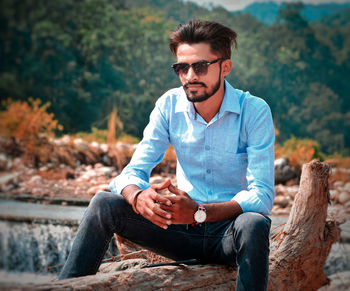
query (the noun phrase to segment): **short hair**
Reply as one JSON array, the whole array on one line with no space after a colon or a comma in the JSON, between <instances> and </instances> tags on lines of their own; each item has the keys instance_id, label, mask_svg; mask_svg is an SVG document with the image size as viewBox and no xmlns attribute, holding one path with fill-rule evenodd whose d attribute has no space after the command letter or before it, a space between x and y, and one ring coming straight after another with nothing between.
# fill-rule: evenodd
<instances>
[{"instance_id":1,"label":"short hair","mask_svg":"<svg viewBox=\"0 0 350 291\"><path fill-rule=\"evenodd\" d=\"M207 21L203 22L199 20L193 20L185 24L181 24L170 34L169 45L171 52L176 56L177 49L180 44L186 43L191 44L204 42L209 44L213 53L217 53L221 55L222 58L230 59L232 52L232 46L237 47L237 33L231 29L219 23L215 22Z\"/></svg>"}]
</instances>

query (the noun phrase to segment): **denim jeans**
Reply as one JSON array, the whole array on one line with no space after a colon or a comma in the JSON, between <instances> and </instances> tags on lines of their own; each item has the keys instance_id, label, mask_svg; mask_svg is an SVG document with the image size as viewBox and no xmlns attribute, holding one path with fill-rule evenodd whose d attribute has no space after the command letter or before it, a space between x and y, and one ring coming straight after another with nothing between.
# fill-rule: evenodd
<instances>
[{"instance_id":1,"label":"denim jeans","mask_svg":"<svg viewBox=\"0 0 350 291\"><path fill-rule=\"evenodd\" d=\"M236 283L236 290L266 290L268 278L269 234L271 221L268 217L252 212L239 215L235 220L211 223L205 223L198 225L172 225L166 230L155 225L140 215L136 214L122 196L106 192L99 192L91 201L89 206L86 210L80 225L69 256L61 273L59 279L95 274L99 267L114 233L126 238L146 248L169 258L176 260L196 259L203 263L211 263L224 264L238 267L238 273Z\"/></svg>"}]
</instances>

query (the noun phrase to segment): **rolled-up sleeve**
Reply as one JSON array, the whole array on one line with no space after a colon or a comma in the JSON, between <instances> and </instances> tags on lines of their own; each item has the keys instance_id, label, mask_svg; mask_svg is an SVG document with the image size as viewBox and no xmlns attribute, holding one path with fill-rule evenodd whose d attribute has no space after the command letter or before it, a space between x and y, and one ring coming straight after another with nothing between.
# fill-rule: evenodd
<instances>
[{"instance_id":1,"label":"rolled-up sleeve","mask_svg":"<svg viewBox=\"0 0 350 291\"><path fill-rule=\"evenodd\" d=\"M275 133L270 108L263 100L259 99L257 103L253 104L254 110L254 114L250 114L246 121L247 145L248 162L247 173L247 179L248 185L247 190L243 190L236 194L232 199L238 203L244 212L258 212L266 215L271 214L271 211L275 195L274 186L274 149Z\"/></svg>"},{"instance_id":2,"label":"rolled-up sleeve","mask_svg":"<svg viewBox=\"0 0 350 291\"><path fill-rule=\"evenodd\" d=\"M109 185L110 189L113 193L120 194L125 187L129 185L135 185L142 189L146 189L150 187L149 181L150 173L155 166L162 161L165 152L169 146L169 136L168 123L163 113L162 114L165 105L164 98L162 98L157 101L156 105L151 114L149 123L145 128L142 141L139 144L130 162L123 170L120 175L113 179Z\"/></svg>"}]
</instances>

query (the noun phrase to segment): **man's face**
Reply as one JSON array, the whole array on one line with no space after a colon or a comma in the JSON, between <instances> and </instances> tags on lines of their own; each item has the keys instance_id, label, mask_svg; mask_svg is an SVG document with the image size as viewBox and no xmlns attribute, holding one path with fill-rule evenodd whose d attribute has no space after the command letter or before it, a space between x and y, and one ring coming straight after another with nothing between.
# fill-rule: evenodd
<instances>
[{"instance_id":1,"label":"man's face","mask_svg":"<svg viewBox=\"0 0 350 291\"><path fill-rule=\"evenodd\" d=\"M180 71L179 76L181 82L187 95L188 100L192 102L202 102L208 99L216 93L222 84L222 77L221 60L208 66L208 70L206 74L196 74L193 67L189 67L187 72ZM208 61L210 62L219 59L221 57L212 53L209 44L205 43L189 44L185 43L178 46L177 51L177 62L191 64L201 61Z\"/></svg>"}]
</instances>

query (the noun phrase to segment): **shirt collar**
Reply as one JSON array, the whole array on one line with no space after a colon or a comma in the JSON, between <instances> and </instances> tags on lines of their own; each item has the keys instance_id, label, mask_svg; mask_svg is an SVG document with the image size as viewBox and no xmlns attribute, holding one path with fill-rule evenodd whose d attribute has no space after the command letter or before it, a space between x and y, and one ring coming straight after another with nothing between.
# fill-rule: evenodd
<instances>
[{"instance_id":1,"label":"shirt collar","mask_svg":"<svg viewBox=\"0 0 350 291\"><path fill-rule=\"evenodd\" d=\"M219 116L222 116L226 112L231 112L235 113L240 114L241 110L240 102L240 98L242 91L235 89L225 80L225 91L224 98L219 111ZM188 101L186 94L183 87L179 87L179 97L175 109L175 113L182 112L188 112L190 115L195 116L195 109L192 102Z\"/></svg>"},{"instance_id":2,"label":"shirt collar","mask_svg":"<svg viewBox=\"0 0 350 291\"><path fill-rule=\"evenodd\" d=\"M240 102L240 98L242 93L242 91L235 89L225 80L225 91L224 98L219 111L219 115L221 116L226 112L231 112L235 113L240 114L241 110Z\"/></svg>"}]
</instances>

